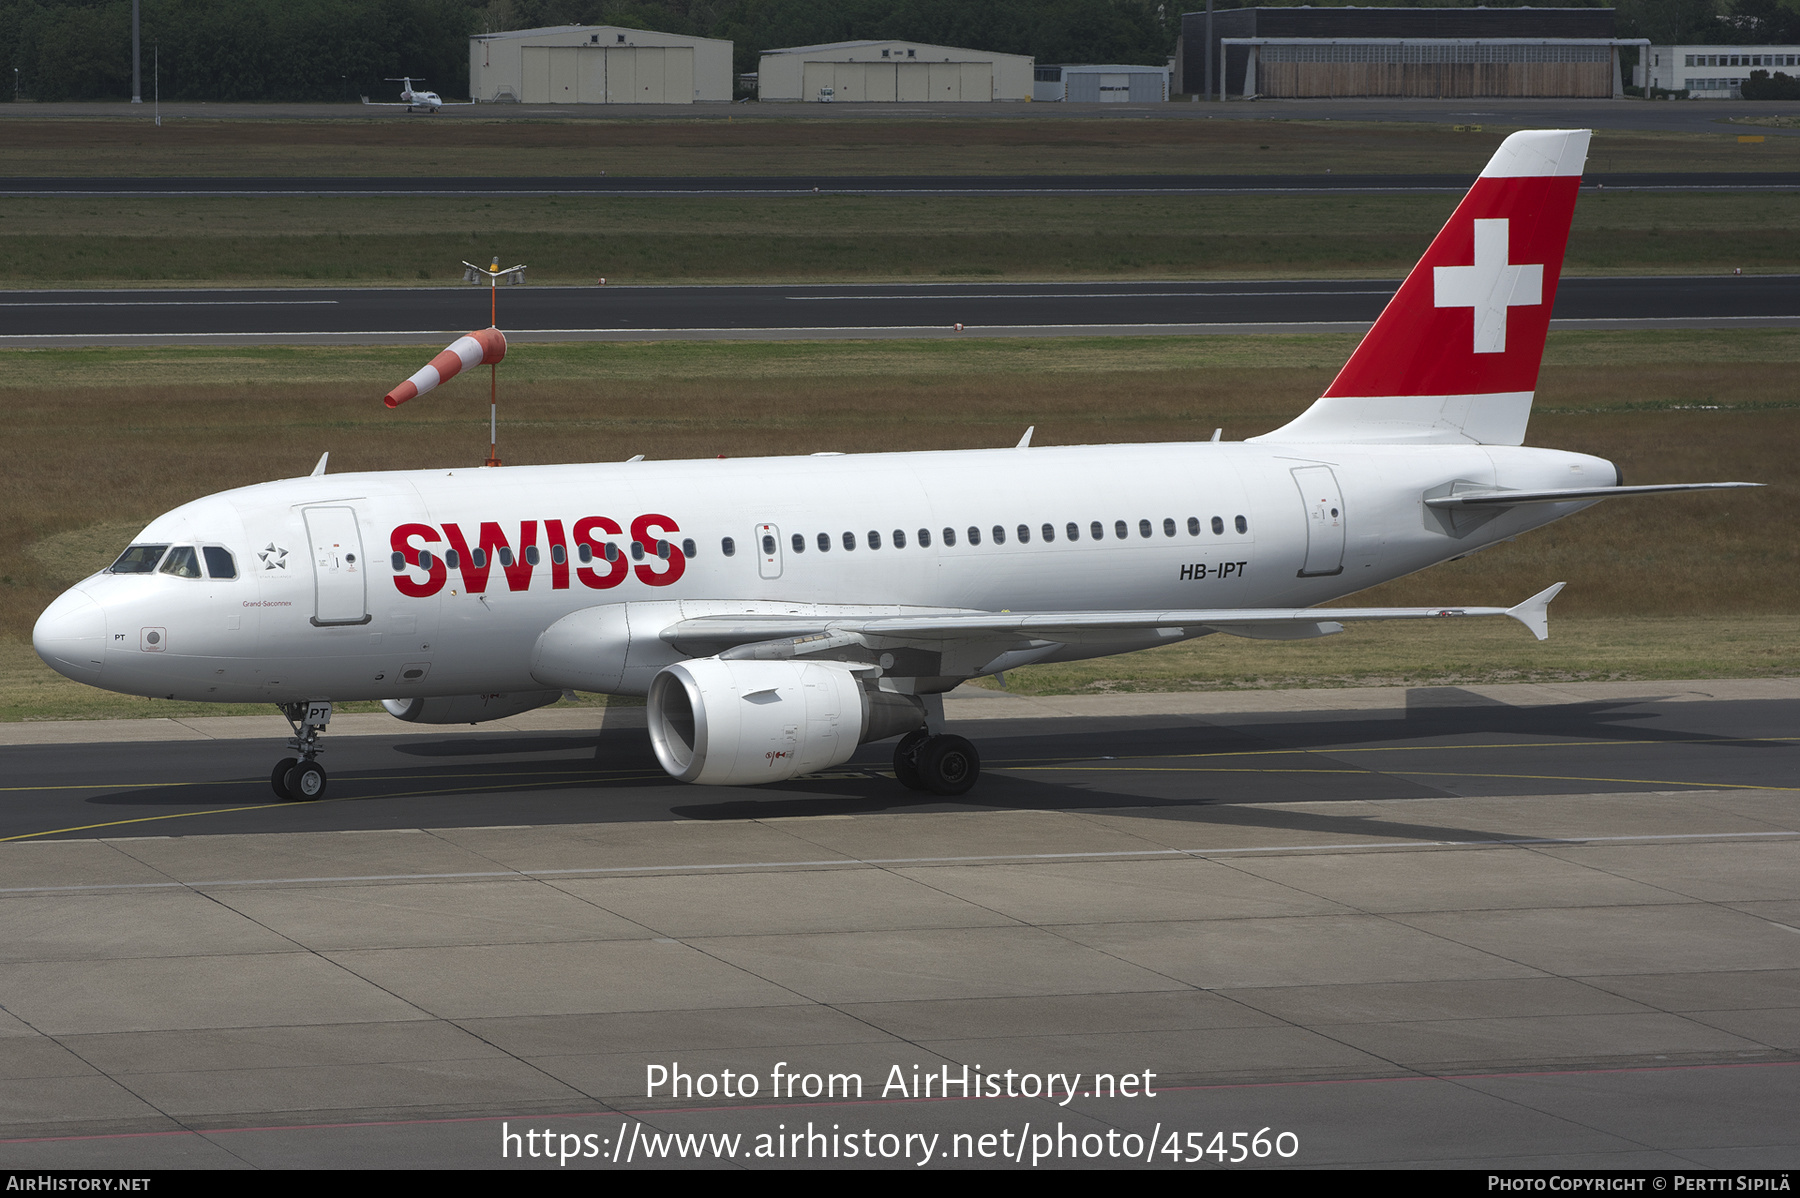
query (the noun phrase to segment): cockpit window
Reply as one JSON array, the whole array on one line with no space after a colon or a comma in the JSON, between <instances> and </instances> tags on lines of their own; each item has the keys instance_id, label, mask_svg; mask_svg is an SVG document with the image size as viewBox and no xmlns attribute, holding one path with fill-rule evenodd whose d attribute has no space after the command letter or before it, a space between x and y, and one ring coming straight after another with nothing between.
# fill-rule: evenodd
<instances>
[{"instance_id":1,"label":"cockpit window","mask_svg":"<svg viewBox=\"0 0 1800 1198\"><path fill-rule=\"evenodd\" d=\"M219 546L205 546L202 551L208 574L213 579L235 579L237 575L234 557L229 550Z\"/></svg>"},{"instance_id":2,"label":"cockpit window","mask_svg":"<svg viewBox=\"0 0 1800 1198\"><path fill-rule=\"evenodd\" d=\"M165 544L142 544L130 546L110 567L110 572L117 574L139 574L153 572L169 546Z\"/></svg>"},{"instance_id":3,"label":"cockpit window","mask_svg":"<svg viewBox=\"0 0 1800 1198\"><path fill-rule=\"evenodd\" d=\"M197 554L192 546L177 546L169 552L161 567L160 572L183 578L197 579L202 576Z\"/></svg>"}]
</instances>

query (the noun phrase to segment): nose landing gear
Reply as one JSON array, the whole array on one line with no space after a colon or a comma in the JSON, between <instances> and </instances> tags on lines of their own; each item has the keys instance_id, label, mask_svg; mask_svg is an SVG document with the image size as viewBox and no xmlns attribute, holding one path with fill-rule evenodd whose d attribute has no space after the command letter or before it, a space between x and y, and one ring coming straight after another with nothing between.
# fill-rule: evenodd
<instances>
[{"instance_id":1,"label":"nose landing gear","mask_svg":"<svg viewBox=\"0 0 1800 1198\"><path fill-rule=\"evenodd\" d=\"M285 800L313 801L323 797L328 779L325 769L315 760L324 747L318 743L331 718L332 704L328 701L284 704L279 708L296 733L288 745L300 756L284 758L276 763L271 775L271 786L276 795Z\"/></svg>"}]
</instances>

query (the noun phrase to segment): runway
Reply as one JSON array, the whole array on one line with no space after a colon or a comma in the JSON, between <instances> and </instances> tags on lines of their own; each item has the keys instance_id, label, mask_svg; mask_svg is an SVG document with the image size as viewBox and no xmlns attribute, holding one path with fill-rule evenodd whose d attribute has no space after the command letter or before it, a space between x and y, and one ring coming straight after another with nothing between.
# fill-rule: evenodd
<instances>
[{"instance_id":1,"label":"runway","mask_svg":"<svg viewBox=\"0 0 1800 1198\"><path fill-rule=\"evenodd\" d=\"M1329 193L1466 193L1473 179L1467 174L1323 174L1200 175L808 176L550 176L324 177L93 176L0 178L0 197L108 198L303 197L416 197L549 196L662 198L722 196L776 198L813 194L928 197L1061 195L1086 196ZM1582 183L1612 191L1800 191L1800 171L1711 172L1620 172L1587 174Z\"/></svg>"},{"instance_id":2,"label":"runway","mask_svg":"<svg viewBox=\"0 0 1800 1198\"><path fill-rule=\"evenodd\" d=\"M680 105L579 105L453 104L434 115L414 115L358 104L246 103L176 103L131 105L117 102L40 103L0 105L0 121L84 120L144 121L321 121L437 123L468 121L636 122L809 121L966 121L1281 120L1389 122L1456 125L1487 122L1503 128L1594 128L1712 134L1739 132L1729 121L1789 115L1791 107L1780 101L1647 102L1635 99L1604 100L1463 98L1457 99L1364 98L1350 99L1094 104L1066 103L700 103ZM1762 125L1747 130L1774 138L1800 135L1799 129Z\"/></svg>"},{"instance_id":3,"label":"runway","mask_svg":"<svg viewBox=\"0 0 1800 1198\"><path fill-rule=\"evenodd\" d=\"M506 334L515 340L625 340L704 337L775 338L1158 333L1359 331L1375 320L1399 280L1209 281L1205 282L872 284L538 287L509 288L504 302ZM486 296L458 287L416 288L0 292L0 347L304 341L432 341L486 322ZM1563 278L1557 291L1552 328L1735 328L1790 324L1800 317L1800 290L1793 275Z\"/></svg>"},{"instance_id":4,"label":"runway","mask_svg":"<svg viewBox=\"0 0 1800 1198\"><path fill-rule=\"evenodd\" d=\"M846 1143L897 1166L995 1165L1229 1166L1233 1131L1270 1145L1238 1165L1572 1168L1787 1168L1800 1141L1800 819L1794 806L1800 682L1769 681L1022 698L964 689L947 704L951 722L981 747L988 773L963 802L920 801L888 779L881 745L825 776L759 790L704 790L670 784L646 759L639 709L543 711L486 730L395 728L385 717L339 717L328 740L334 799L311 806L271 802L265 774L280 745L256 719L119 724L102 744L93 726L0 725L6 784L0 860L0 1158L10 1167L565 1167L509 1150L508 1133L572 1135L572 1168L640 1164L859 1165ZM992 1098L943 1091L965 1069L1008 1080ZM650 1092L655 1067L696 1076L701 1094ZM798 1133L791 1156L756 1158L757 1137ZM759 1088L727 1099L716 1089L725 1070Z\"/></svg>"}]
</instances>

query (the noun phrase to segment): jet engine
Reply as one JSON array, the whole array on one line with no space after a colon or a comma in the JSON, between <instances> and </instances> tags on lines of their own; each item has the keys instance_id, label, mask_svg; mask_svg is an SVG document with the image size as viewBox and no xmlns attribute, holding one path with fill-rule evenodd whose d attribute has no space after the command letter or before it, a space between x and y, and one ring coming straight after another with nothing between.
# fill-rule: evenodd
<instances>
[{"instance_id":1,"label":"jet engine","mask_svg":"<svg viewBox=\"0 0 1800 1198\"><path fill-rule=\"evenodd\" d=\"M483 694L382 700L383 706L389 714L403 721L426 724L472 724L509 717L553 703L562 696L560 689L502 694Z\"/></svg>"},{"instance_id":2,"label":"jet engine","mask_svg":"<svg viewBox=\"0 0 1800 1198\"><path fill-rule=\"evenodd\" d=\"M660 670L651 683L646 707L653 749L665 770L679 780L710 785L743 785L780 781L833 766L850 759L858 745L917 729L925 724L924 706L916 696L880 691L864 685L854 670L837 663L723 659L716 657L683 661Z\"/></svg>"}]
</instances>

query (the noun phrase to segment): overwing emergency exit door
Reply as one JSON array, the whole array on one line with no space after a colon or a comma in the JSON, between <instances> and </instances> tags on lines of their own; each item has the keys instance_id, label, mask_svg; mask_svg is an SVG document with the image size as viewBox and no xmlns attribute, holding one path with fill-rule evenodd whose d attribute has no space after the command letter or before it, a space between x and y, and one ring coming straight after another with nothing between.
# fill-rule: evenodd
<instances>
[{"instance_id":1,"label":"overwing emergency exit door","mask_svg":"<svg viewBox=\"0 0 1800 1198\"><path fill-rule=\"evenodd\" d=\"M1343 573L1346 527L1341 491L1330 466L1318 465L1296 468L1292 471L1307 516L1307 546L1304 564L1298 577L1329 576Z\"/></svg>"},{"instance_id":2,"label":"overwing emergency exit door","mask_svg":"<svg viewBox=\"0 0 1800 1198\"><path fill-rule=\"evenodd\" d=\"M371 619L366 606L367 566L355 513L349 506L307 507L304 514L315 579L315 612L310 621L316 626L366 624Z\"/></svg>"},{"instance_id":3,"label":"overwing emergency exit door","mask_svg":"<svg viewBox=\"0 0 1800 1198\"><path fill-rule=\"evenodd\" d=\"M782 573L782 549L778 526L766 523L755 526L754 539L759 557L759 572L762 579L778 579Z\"/></svg>"}]
</instances>

